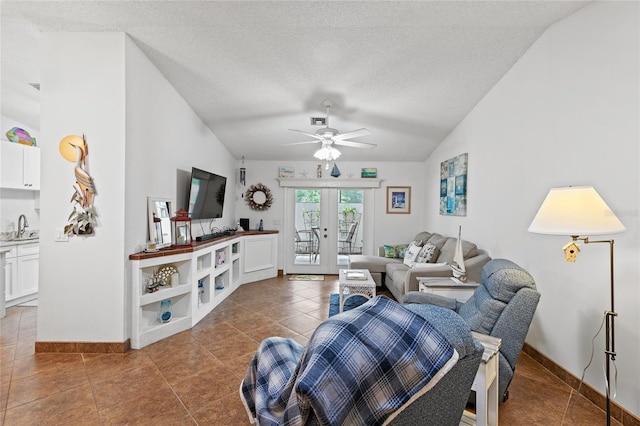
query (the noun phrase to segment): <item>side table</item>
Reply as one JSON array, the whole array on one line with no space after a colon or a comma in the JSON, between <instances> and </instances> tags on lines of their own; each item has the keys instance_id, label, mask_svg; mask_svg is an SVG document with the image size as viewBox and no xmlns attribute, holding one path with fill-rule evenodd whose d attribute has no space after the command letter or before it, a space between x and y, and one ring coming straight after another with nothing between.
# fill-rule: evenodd
<instances>
[{"instance_id":1,"label":"side table","mask_svg":"<svg viewBox=\"0 0 640 426\"><path fill-rule=\"evenodd\" d=\"M484 349L482 360L478 369L472 388L476 393L476 414L464 410L460 425L498 426L498 378L499 358L498 354L501 344L501 339L483 334L472 332L473 337L477 339L483 345Z\"/></svg>"},{"instance_id":2,"label":"side table","mask_svg":"<svg viewBox=\"0 0 640 426\"><path fill-rule=\"evenodd\" d=\"M452 277L417 277L419 284L419 291L429 293L437 294L445 297L454 298L460 302L465 302L473 293L479 284L476 282L462 282Z\"/></svg>"},{"instance_id":3,"label":"side table","mask_svg":"<svg viewBox=\"0 0 640 426\"><path fill-rule=\"evenodd\" d=\"M356 295L360 295L370 299L376 296L376 284L371 275L368 269L360 269L356 270L352 269L346 270L342 268L339 272L339 312L343 312L344 303L348 298ZM348 277L350 273L352 273L364 276L364 279L349 279Z\"/></svg>"}]
</instances>

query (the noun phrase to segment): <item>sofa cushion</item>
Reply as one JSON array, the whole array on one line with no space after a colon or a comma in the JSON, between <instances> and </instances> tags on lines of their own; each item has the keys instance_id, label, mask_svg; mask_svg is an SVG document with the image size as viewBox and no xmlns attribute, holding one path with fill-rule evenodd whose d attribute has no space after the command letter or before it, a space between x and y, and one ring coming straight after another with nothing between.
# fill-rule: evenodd
<instances>
[{"instance_id":1,"label":"sofa cushion","mask_svg":"<svg viewBox=\"0 0 640 426\"><path fill-rule=\"evenodd\" d=\"M428 242L433 244L441 250L443 246L448 238L436 233L435 233L429 238Z\"/></svg>"},{"instance_id":2,"label":"sofa cushion","mask_svg":"<svg viewBox=\"0 0 640 426\"><path fill-rule=\"evenodd\" d=\"M411 268L403 263L390 263L386 265L386 271L387 277L392 279L393 281L404 294L404 285L406 273Z\"/></svg>"},{"instance_id":3,"label":"sofa cushion","mask_svg":"<svg viewBox=\"0 0 640 426\"><path fill-rule=\"evenodd\" d=\"M440 249L440 254L437 260L439 262L452 262L455 252L457 242L457 238L449 237ZM476 244L463 240L461 246L462 244L463 259L468 259L477 255L478 253Z\"/></svg>"},{"instance_id":4,"label":"sofa cushion","mask_svg":"<svg viewBox=\"0 0 640 426\"><path fill-rule=\"evenodd\" d=\"M436 246L431 243L426 243L421 249L415 261L417 263L430 263L434 262L438 258L439 250Z\"/></svg>"},{"instance_id":5,"label":"sofa cushion","mask_svg":"<svg viewBox=\"0 0 640 426\"><path fill-rule=\"evenodd\" d=\"M349 269L368 269L372 273L382 273L386 272L385 266L389 263L399 263L402 261L398 259L387 258L379 256L358 255L349 255Z\"/></svg>"},{"instance_id":6,"label":"sofa cushion","mask_svg":"<svg viewBox=\"0 0 640 426\"><path fill-rule=\"evenodd\" d=\"M423 231L419 233L414 237L414 240L421 241L422 241L423 245L426 243L433 234L426 231Z\"/></svg>"}]
</instances>

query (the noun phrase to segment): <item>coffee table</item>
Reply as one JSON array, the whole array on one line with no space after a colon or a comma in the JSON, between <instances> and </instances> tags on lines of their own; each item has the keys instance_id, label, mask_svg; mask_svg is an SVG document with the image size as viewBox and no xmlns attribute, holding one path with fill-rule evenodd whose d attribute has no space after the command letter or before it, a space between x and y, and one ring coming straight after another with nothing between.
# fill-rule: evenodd
<instances>
[{"instance_id":1,"label":"coffee table","mask_svg":"<svg viewBox=\"0 0 640 426\"><path fill-rule=\"evenodd\" d=\"M376 284L368 269L343 269L339 271L339 312L343 312L344 303L348 298L356 295L360 295L370 299L376 296ZM363 278L359 279L349 278L352 275L357 275Z\"/></svg>"}]
</instances>

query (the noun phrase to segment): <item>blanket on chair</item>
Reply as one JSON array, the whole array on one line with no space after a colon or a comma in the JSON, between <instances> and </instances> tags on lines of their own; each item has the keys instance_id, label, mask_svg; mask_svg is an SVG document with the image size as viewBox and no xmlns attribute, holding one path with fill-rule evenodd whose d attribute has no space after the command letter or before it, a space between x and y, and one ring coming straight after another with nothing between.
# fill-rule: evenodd
<instances>
[{"instance_id":1,"label":"blanket on chair","mask_svg":"<svg viewBox=\"0 0 640 426\"><path fill-rule=\"evenodd\" d=\"M260 425L304 425L313 411L322 425L339 425L352 424L381 425L396 411L432 387L457 362L458 354L444 337L424 319L384 296L379 296L356 308L334 316L322 323L313 334L306 349L293 340L276 337L265 339L260 345L249 366L240 388L240 395L252 423L256 422Z\"/></svg>"}]
</instances>

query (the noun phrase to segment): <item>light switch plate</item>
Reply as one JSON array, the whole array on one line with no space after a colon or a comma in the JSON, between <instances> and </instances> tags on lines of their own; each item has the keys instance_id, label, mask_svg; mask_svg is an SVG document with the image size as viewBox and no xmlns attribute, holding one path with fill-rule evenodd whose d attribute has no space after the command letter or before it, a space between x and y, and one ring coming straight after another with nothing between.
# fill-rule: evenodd
<instances>
[{"instance_id":1,"label":"light switch plate","mask_svg":"<svg viewBox=\"0 0 640 426\"><path fill-rule=\"evenodd\" d=\"M69 236L64 233L64 229L62 228L56 228L55 230L55 234L54 241L57 242L68 242L69 240Z\"/></svg>"}]
</instances>

